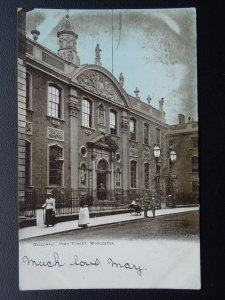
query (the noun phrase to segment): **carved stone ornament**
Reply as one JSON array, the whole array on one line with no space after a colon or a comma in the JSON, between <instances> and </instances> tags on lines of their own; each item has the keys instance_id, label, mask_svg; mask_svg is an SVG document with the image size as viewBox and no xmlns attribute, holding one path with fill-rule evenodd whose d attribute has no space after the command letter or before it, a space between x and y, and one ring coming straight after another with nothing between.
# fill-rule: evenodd
<instances>
[{"instance_id":1,"label":"carved stone ornament","mask_svg":"<svg viewBox=\"0 0 225 300\"><path fill-rule=\"evenodd\" d=\"M144 150L148 152L150 152L150 148L151 150L150 146L144 145Z\"/></svg>"},{"instance_id":2,"label":"carved stone ornament","mask_svg":"<svg viewBox=\"0 0 225 300\"><path fill-rule=\"evenodd\" d=\"M138 142L133 141L131 142L130 143L130 148L136 148L136 147L138 143Z\"/></svg>"},{"instance_id":3,"label":"carved stone ornament","mask_svg":"<svg viewBox=\"0 0 225 300\"><path fill-rule=\"evenodd\" d=\"M121 124L122 133L127 133L128 131L128 122L126 121L121 121L120 125Z\"/></svg>"},{"instance_id":4,"label":"carved stone ornament","mask_svg":"<svg viewBox=\"0 0 225 300\"><path fill-rule=\"evenodd\" d=\"M99 44L97 44L95 50L95 64L101 65L101 61L100 52L102 51L99 46Z\"/></svg>"},{"instance_id":5,"label":"carved stone ornament","mask_svg":"<svg viewBox=\"0 0 225 300\"><path fill-rule=\"evenodd\" d=\"M49 120L52 125L56 128L57 128L61 126L65 123L65 120L58 119L51 116L47 116L47 120Z\"/></svg>"},{"instance_id":6,"label":"carved stone ornament","mask_svg":"<svg viewBox=\"0 0 225 300\"><path fill-rule=\"evenodd\" d=\"M82 129L88 137L90 135L94 132L94 129L91 129L83 127Z\"/></svg>"},{"instance_id":7,"label":"carved stone ornament","mask_svg":"<svg viewBox=\"0 0 225 300\"><path fill-rule=\"evenodd\" d=\"M57 128L58 127L62 124L57 120L52 119L51 122L52 125Z\"/></svg>"},{"instance_id":8,"label":"carved stone ornament","mask_svg":"<svg viewBox=\"0 0 225 300\"><path fill-rule=\"evenodd\" d=\"M111 139L115 141L116 142L118 142L120 138L121 137L117 136L113 135L113 137L111 134Z\"/></svg>"},{"instance_id":9,"label":"carved stone ornament","mask_svg":"<svg viewBox=\"0 0 225 300\"><path fill-rule=\"evenodd\" d=\"M83 126L81 126L82 131L88 136L95 132L95 129L94 128L90 128Z\"/></svg>"},{"instance_id":10,"label":"carved stone ornament","mask_svg":"<svg viewBox=\"0 0 225 300\"><path fill-rule=\"evenodd\" d=\"M48 127L47 128L47 138L56 140L60 141L64 141L64 131L59 129Z\"/></svg>"},{"instance_id":11,"label":"carved stone ornament","mask_svg":"<svg viewBox=\"0 0 225 300\"><path fill-rule=\"evenodd\" d=\"M25 131L26 129L26 134L30 134L31 136L32 132L32 123L27 121L26 123L26 127Z\"/></svg>"},{"instance_id":12,"label":"carved stone ornament","mask_svg":"<svg viewBox=\"0 0 225 300\"><path fill-rule=\"evenodd\" d=\"M143 154L143 158L147 160L150 160L151 158L151 152L149 151L144 151Z\"/></svg>"},{"instance_id":13,"label":"carved stone ornament","mask_svg":"<svg viewBox=\"0 0 225 300\"><path fill-rule=\"evenodd\" d=\"M136 148L130 148L129 151L129 156L134 157L138 157L138 149Z\"/></svg>"},{"instance_id":14,"label":"carved stone ornament","mask_svg":"<svg viewBox=\"0 0 225 300\"><path fill-rule=\"evenodd\" d=\"M96 94L106 98L113 101L120 102L122 105L119 94L113 84L106 76L101 73L96 71L88 70L78 76L75 80L76 84L77 83L86 89Z\"/></svg>"},{"instance_id":15,"label":"carved stone ornament","mask_svg":"<svg viewBox=\"0 0 225 300\"><path fill-rule=\"evenodd\" d=\"M80 107L78 103L73 101L70 101L69 104L70 115L75 116L77 117L80 110Z\"/></svg>"},{"instance_id":16,"label":"carved stone ornament","mask_svg":"<svg viewBox=\"0 0 225 300\"><path fill-rule=\"evenodd\" d=\"M124 86L124 77L122 72L121 72L119 77L119 81L122 87Z\"/></svg>"}]
</instances>

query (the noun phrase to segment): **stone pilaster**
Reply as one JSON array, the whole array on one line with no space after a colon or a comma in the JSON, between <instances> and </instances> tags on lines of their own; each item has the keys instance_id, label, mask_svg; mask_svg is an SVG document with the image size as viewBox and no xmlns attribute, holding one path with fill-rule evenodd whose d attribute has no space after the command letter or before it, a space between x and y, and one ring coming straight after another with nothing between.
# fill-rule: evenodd
<instances>
[{"instance_id":1,"label":"stone pilaster","mask_svg":"<svg viewBox=\"0 0 225 300\"><path fill-rule=\"evenodd\" d=\"M78 189L79 185L78 158L79 153L78 134L78 117L80 109L77 96L77 91L72 88L71 88L69 96L69 102L70 122L70 161L71 181L71 188L76 189Z\"/></svg>"},{"instance_id":2,"label":"stone pilaster","mask_svg":"<svg viewBox=\"0 0 225 300\"><path fill-rule=\"evenodd\" d=\"M112 159L111 161L110 165L111 163L111 169L110 167L111 171L111 191L114 191L114 162Z\"/></svg>"},{"instance_id":3,"label":"stone pilaster","mask_svg":"<svg viewBox=\"0 0 225 300\"><path fill-rule=\"evenodd\" d=\"M97 204L97 182L96 165L96 155L94 153L93 148L92 150L91 158L92 164L92 189L94 201L94 204Z\"/></svg>"},{"instance_id":4,"label":"stone pilaster","mask_svg":"<svg viewBox=\"0 0 225 300\"><path fill-rule=\"evenodd\" d=\"M18 71L18 190L19 212L20 222L24 216L24 212L25 206L24 207L25 197L25 143L26 121L26 67L25 63L26 51L26 36L25 32L26 26L26 13L23 9L19 9L18 12L18 59L17 63Z\"/></svg>"},{"instance_id":5,"label":"stone pilaster","mask_svg":"<svg viewBox=\"0 0 225 300\"><path fill-rule=\"evenodd\" d=\"M128 118L127 113L126 111L122 111L121 120L121 127L122 137L121 135L122 141L122 187L124 191L124 199L126 202L127 198L127 191L129 188L129 167L128 163L129 159L128 154Z\"/></svg>"},{"instance_id":6,"label":"stone pilaster","mask_svg":"<svg viewBox=\"0 0 225 300\"><path fill-rule=\"evenodd\" d=\"M18 58L18 191L19 209L19 213L20 217L24 216L25 189L25 142L26 120L26 67L24 61L20 58Z\"/></svg>"},{"instance_id":7,"label":"stone pilaster","mask_svg":"<svg viewBox=\"0 0 225 300\"><path fill-rule=\"evenodd\" d=\"M113 201L115 200L115 196L114 192L115 188L115 180L114 182L115 176L115 171L114 173L115 169L114 165L115 161L115 153L111 153L110 164L111 176L110 180L111 179L110 185L111 185L110 189L111 193L111 199L109 199Z\"/></svg>"}]
</instances>

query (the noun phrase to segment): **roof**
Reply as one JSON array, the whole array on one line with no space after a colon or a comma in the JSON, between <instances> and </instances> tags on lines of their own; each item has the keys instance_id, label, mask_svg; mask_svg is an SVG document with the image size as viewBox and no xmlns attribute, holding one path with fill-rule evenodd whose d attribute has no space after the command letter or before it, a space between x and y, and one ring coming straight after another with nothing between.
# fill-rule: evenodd
<instances>
[{"instance_id":1,"label":"roof","mask_svg":"<svg viewBox=\"0 0 225 300\"><path fill-rule=\"evenodd\" d=\"M75 35L76 37L79 35L77 35L73 26L70 22L69 20L69 16L67 15L66 14L66 19L64 19L60 26L58 32L57 31L57 36L58 38L60 34L67 33Z\"/></svg>"}]
</instances>

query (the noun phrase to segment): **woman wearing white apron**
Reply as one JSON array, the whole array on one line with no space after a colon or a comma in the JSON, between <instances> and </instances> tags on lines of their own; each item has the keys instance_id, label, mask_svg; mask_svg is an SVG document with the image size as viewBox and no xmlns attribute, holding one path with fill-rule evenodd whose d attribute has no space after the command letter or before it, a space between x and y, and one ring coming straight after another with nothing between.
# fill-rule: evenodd
<instances>
[{"instance_id":1,"label":"woman wearing white apron","mask_svg":"<svg viewBox=\"0 0 225 300\"><path fill-rule=\"evenodd\" d=\"M79 203L80 207L79 216L78 226L81 227L85 228L89 227L86 225L89 224L89 211L87 202L85 198L85 196L81 196L82 198L80 202Z\"/></svg>"}]
</instances>

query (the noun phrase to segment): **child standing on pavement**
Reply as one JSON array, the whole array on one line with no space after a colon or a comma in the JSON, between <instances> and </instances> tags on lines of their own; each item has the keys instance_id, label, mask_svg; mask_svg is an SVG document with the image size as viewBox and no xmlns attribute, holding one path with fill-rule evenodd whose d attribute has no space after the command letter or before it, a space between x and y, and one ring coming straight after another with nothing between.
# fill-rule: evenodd
<instances>
[{"instance_id":1,"label":"child standing on pavement","mask_svg":"<svg viewBox=\"0 0 225 300\"><path fill-rule=\"evenodd\" d=\"M87 203L85 195L81 195L81 201L79 202L80 208L79 217L78 226L80 227L87 228L89 223L89 214L88 203Z\"/></svg>"}]
</instances>

